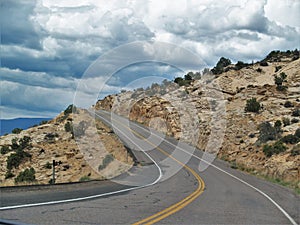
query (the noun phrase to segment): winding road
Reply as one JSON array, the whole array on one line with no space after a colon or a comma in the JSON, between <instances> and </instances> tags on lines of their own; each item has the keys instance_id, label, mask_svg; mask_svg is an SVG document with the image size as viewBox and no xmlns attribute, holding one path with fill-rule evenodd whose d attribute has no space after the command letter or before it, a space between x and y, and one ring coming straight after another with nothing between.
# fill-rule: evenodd
<instances>
[{"instance_id":1,"label":"winding road","mask_svg":"<svg viewBox=\"0 0 300 225\"><path fill-rule=\"evenodd\" d=\"M134 166L129 172L109 181L102 182L98 181L68 185L58 185L45 187L1 189L0 224L11 221L28 224L165 224L300 224L300 198L291 190L233 169L225 162L217 159L204 171L199 172L199 165L206 165L206 161L202 159L203 152L177 140L163 135L151 129L130 121L122 117L103 111L97 111L92 114L111 127L128 148L132 150L137 159L144 166Z\"/></svg>"}]
</instances>

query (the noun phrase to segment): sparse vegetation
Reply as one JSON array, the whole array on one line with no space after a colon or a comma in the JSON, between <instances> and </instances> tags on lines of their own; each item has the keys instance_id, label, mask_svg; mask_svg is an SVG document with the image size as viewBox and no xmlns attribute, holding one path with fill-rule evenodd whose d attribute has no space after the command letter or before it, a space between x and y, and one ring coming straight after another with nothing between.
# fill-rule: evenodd
<instances>
[{"instance_id":1,"label":"sparse vegetation","mask_svg":"<svg viewBox=\"0 0 300 225\"><path fill-rule=\"evenodd\" d=\"M291 123L289 118L287 117L283 117L282 120L284 127L290 125Z\"/></svg>"},{"instance_id":2,"label":"sparse vegetation","mask_svg":"<svg viewBox=\"0 0 300 225\"><path fill-rule=\"evenodd\" d=\"M245 111L246 112L253 112L258 113L261 108L261 107L260 103L255 99L257 98L250 98L252 99L248 99L246 104Z\"/></svg>"},{"instance_id":3,"label":"sparse vegetation","mask_svg":"<svg viewBox=\"0 0 300 225\"><path fill-rule=\"evenodd\" d=\"M248 66L250 64L245 63L241 61L238 61L235 65L235 69L238 70L242 69L243 68Z\"/></svg>"},{"instance_id":4,"label":"sparse vegetation","mask_svg":"<svg viewBox=\"0 0 300 225\"><path fill-rule=\"evenodd\" d=\"M290 108L294 106L292 103L293 102L287 101L284 103L284 107L286 108Z\"/></svg>"},{"instance_id":5,"label":"sparse vegetation","mask_svg":"<svg viewBox=\"0 0 300 225\"><path fill-rule=\"evenodd\" d=\"M47 169L51 169L52 168L52 164L49 162L47 162L44 167Z\"/></svg>"},{"instance_id":6,"label":"sparse vegetation","mask_svg":"<svg viewBox=\"0 0 300 225\"><path fill-rule=\"evenodd\" d=\"M278 127L273 127L270 122L264 122L259 125L259 133L258 142L261 143L266 143L267 141L276 140L280 137L281 133L281 129L278 129Z\"/></svg>"},{"instance_id":7,"label":"sparse vegetation","mask_svg":"<svg viewBox=\"0 0 300 225\"><path fill-rule=\"evenodd\" d=\"M174 82L178 84L180 86L189 86L193 80L192 77L191 72L190 72L183 77L185 78L180 77L176 77L174 80Z\"/></svg>"},{"instance_id":8,"label":"sparse vegetation","mask_svg":"<svg viewBox=\"0 0 300 225\"><path fill-rule=\"evenodd\" d=\"M292 116L295 117L299 117L300 115L300 108L296 108L292 113Z\"/></svg>"},{"instance_id":9,"label":"sparse vegetation","mask_svg":"<svg viewBox=\"0 0 300 225\"><path fill-rule=\"evenodd\" d=\"M282 73L281 71L280 76L275 75L274 77L274 81L277 86L276 89L279 91L285 91L287 88L287 86L284 86L283 83L286 82L287 75L283 72Z\"/></svg>"},{"instance_id":10,"label":"sparse vegetation","mask_svg":"<svg viewBox=\"0 0 300 225\"><path fill-rule=\"evenodd\" d=\"M23 132L23 129L19 128L14 128L12 131L13 134L17 134L21 133L22 130Z\"/></svg>"},{"instance_id":11,"label":"sparse vegetation","mask_svg":"<svg viewBox=\"0 0 300 225\"><path fill-rule=\"evenodd\" d=\"M294 144L298 143L300 139L296 135L290 134L288 135L287 135L281 138L281 141L287 144Z\"/></svg>"},{"instance_id":12,"label":"sparse vegetation","mask_svg":"<svg viewBox=\"0 0 300 225\"><path fill-rule=\"evenodd\" d=\"M291 156L295 156L300 155L300 144L298 144L294 146L291 151Z\"/></svg>"},{"instance_id":13,"label":"sparse vegetation","mask_svg":"<svg viewBox=\"0 0 300 225\"><path fill-rule=\"evenodd\" d=\"M276 66L275 69L275 73L279 71L282 67L283 66Z\"/></svg>"},{"instance_id":14,"label":"sparse vegetation","mask_svg":"<svg viewBox=\"0 0 300 225\"><path fill-rule=\"evenodd\" d=\"M3 155L11 151L10 147L8 146L2 146L0 151L2 155Z\"/></svg>"},{"instance_id":15,"label":"sparse vegetation","mask_svg":"<svg viewBox=\"0 0 300 225\"><path fill-rule=\"evenodd\" d=\"M64 127L66 132L73 132L73 128L72 123L68 121L65 125Z\"/></svg>"},{"instance_id":16,"label":"sparse vegetation","mask_svg":"<svg viewBox=\"0 0 300 225\"><path fill-rule=\"evenodd\" d=\"M263 150L264 154L268 157L270 157L274 154L278 154L285 151L288 148L281 142L283 141L277 141L272 145L267 145L269 144L264 145Z\"/></svg>"},{"instance_id":17,"label":"sparse vegetation","mask_svg":"<svg viewBox=\"0 0 300 225\"><path fill-rule=\"evenodd\" d=\"M72 104L68 106L64 111L64 115L68 115L72 113L76 113L77 111L77 107L74 105Z\"/></svg>"},{"instance_id":18,"label":"sparse vegetation","mask_svg":"<svg viewBox=\"0 0 300 225\"><path fill-rule=\"evenodd\" d=\"M231 64L231 60L223 57L221 57L214 68L211 71L212 73L216 75L216 74L220 74L224 72L224 68L230 65Z\"/></svg>"},{"instance_id":19,"label":"sparse vegetation","mask_svg":"<svg viewBox=\"0 0 300 225\"><path fill-rule=\"evenodd\" d=\"M103 164L99 165L98 169L99 171L105 169L108 165L110 163L114 160L114 158L112 154L108 154L108 156L107 154L103 160L102 159L102 163Z\"/></svg>"},{"instance_id":20,"label":"sparse vegetation","mask_svg":"<svg viewBox=\"0 0 300 225\"><path fill-rule=\"evenodd\" d=\"M19 175L15 178L15 182L17 183L22 182L34 182L36 180L35 176L35 172L34 168L30 168L29 170L28 168L23 171L19 173Z\"/></svg>"},{"instance_id":21,"label":"sparse vegetation","mask_svg":"<svg viewBox=\"0 0 300 225\"><path fill-rule=\"evenodd\" d=\"M79 181L82 182L90 181L92 179L88 176L84 176L80 178Z\"/></svg>"}]
</instances>

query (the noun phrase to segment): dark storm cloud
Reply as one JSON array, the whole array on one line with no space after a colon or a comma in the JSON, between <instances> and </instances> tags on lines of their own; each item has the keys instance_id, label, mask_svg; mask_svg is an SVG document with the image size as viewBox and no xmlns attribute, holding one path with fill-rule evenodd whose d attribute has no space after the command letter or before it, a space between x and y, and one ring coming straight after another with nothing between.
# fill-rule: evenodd
<instances>
[{"instance_id":1,"label":"dark storm cloud","mask_svg":"<svg viewBox=\"0 0 300 225\"><path fill-rule=\"evenodd\" d=\"M40 27L36 24L34 24L30 17L36 4L36 1L12 0L7 1L1 1L0 15L1 25L1 40L2 44L7 45L18 45L30 48L37 49L41 49L41 38L45 35L45 31Z\"/></svg>"}]
</instances>

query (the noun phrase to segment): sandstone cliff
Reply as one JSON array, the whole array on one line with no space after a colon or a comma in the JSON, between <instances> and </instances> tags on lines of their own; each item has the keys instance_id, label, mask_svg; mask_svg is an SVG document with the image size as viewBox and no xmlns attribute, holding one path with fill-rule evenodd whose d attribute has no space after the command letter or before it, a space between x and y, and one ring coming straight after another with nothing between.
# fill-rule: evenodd
<instances>
[{"instance_id":1,"label":"sandstone cliff","mask_svg":"<svg viewBox=\"0 0 300 225\"><path fill-rule=\"evenodd\" d=\"M11 186L21 184L48 184L52 178L52 160L56 161L55 171L56 175L56 183L84 181L92 179L104 179L113 177L118 175L129 169L133 163L132 159L127 156L127 151L121 142L113 132L100 121L95 121L86 110L76 109L76 113L65 113L63 112L54 119L42 125L32 127L17 134L10 134L0 137L1 154L0 157L0 186ZM21 182L15 183L15 179L27 168L33 168L35 172L35 181L31 182ZM81 126L82 130L78 129L77 134L74 127L79 127ZM27 140L25 144L23 140Z\"/></svg>"},{"instance_id":2,"label":"sandstone cliff","mask_svg":"<svg viewBox=\"0 0 300 225\"><path fill-rule=\"evenodd\" d=\"M201 78L195 77L185 85L179 86L171 81L145 89L139 89L105 97L97 102L94 108L109 110L144 124L179 139L196 145L199 149L214 152L214 140L222 139L221 147L218 152L218 156L233 163L233 165L253 173L290 182L293 186L300 187L299 179L300 175L300 143L285 143L285 151L268 157L263 150L265 145L272 145L281 138L290 134L294 134L300 127L299 116L295 113L300 107L300 59L289 53L271 53L264 61L241 66L237 68L240 64L227 66L223 72L214 76L207 72ZM273 128L276 121L284 122L280 127L279 137L275 140L270 140L262 142L258 139L262 135L258 127L265 122L269 122ZM255 97L262 107L258 113L245 112L246 101ZM275 76L280 76L281 72L287 75L283 83L285 90L278 90L274 80ZM219 122L221 117L225 117L225 122ZM218 131L224 129L224 133ZM208 143L210 137L212 142Z\"/></svg>"}]
</instances>

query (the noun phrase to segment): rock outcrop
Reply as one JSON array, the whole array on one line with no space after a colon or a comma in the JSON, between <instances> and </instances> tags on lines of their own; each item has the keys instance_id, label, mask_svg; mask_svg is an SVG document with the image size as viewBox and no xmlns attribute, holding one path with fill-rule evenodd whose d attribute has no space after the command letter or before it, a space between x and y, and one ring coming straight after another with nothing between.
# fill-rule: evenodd
<instances>
[{"instance_id":1,"label":"rock outcrop","mask_svg":"<svg viewBox=\"0 0 300 225\"><path fill-rule=\"evenodd\" d=\"M0 186L11 186L24 183L15 183L15 178L23 171L27 168L33 168L35 171L35 181L28 184L48 184L52 178L52 161L56 160L55 172L56 176L55 179L56 183L84 181L92 179L104 179L116 176L126 171L132 166L133 162L132 158L128 157L126 149L116 135L106 126L101 121L95 120L89 114L86 110L76 109L76 113L65 114L64 111L54 119L45 124L33 127L23 131L18 134L9 134L0 138L0 148L6 146L10 149L6 152L1 150L0 161ZM21 158L20 164L8 169L8 161L11 155L21 150L29 156ZM28 145L20 148L23 137L29 137L30 141ZM14 151L12 144L16 140L18 145ZM110 160L105 162L104 158L110 158Z\"/></svg>"},{"instance_id":2,"label":"rock outcrop","mask_svg":"<svg viewBox=\"0 0 300 225\"><path fill-rule=\"evenodd\" d=\"M265 65L258 63L246 65L241 69L229 69L219 75L206 74L200 79L193 80L190 85L180 86L173 83L162 84L154 90L150 88L145 90L141 89L108 96L96 103L95 108L109 110L151 127L179 139L193 144L200 149L216 153L212 143L222 138L221 147L218 152L218 157L232 162L240 168L262 175L287 181L299 186L300 172L299 168L300 162L299 148L299 144L285 144L287 149L280 153L267 157L263 151L263 145L273 143L277 140L260 143L259 138L259 125L267 121L274 125L277 120L290 120L290 124L281 127L280 136L285 136L289 134L294 134L296 130L300 128L300 117L292 115L294 111L300 108L300 59L282 56L277 59L267 58ZM263 108L258 113L245 112L246 101L251 98L256 98ZM287 89L283 91L277 90L274 80L275 75L279 76L282 72L288 75L284 83ZM287 101L291 103L292 107L284 106ZM233 64L228 67L233 68Z\"/></svg>"}]
</instances>

